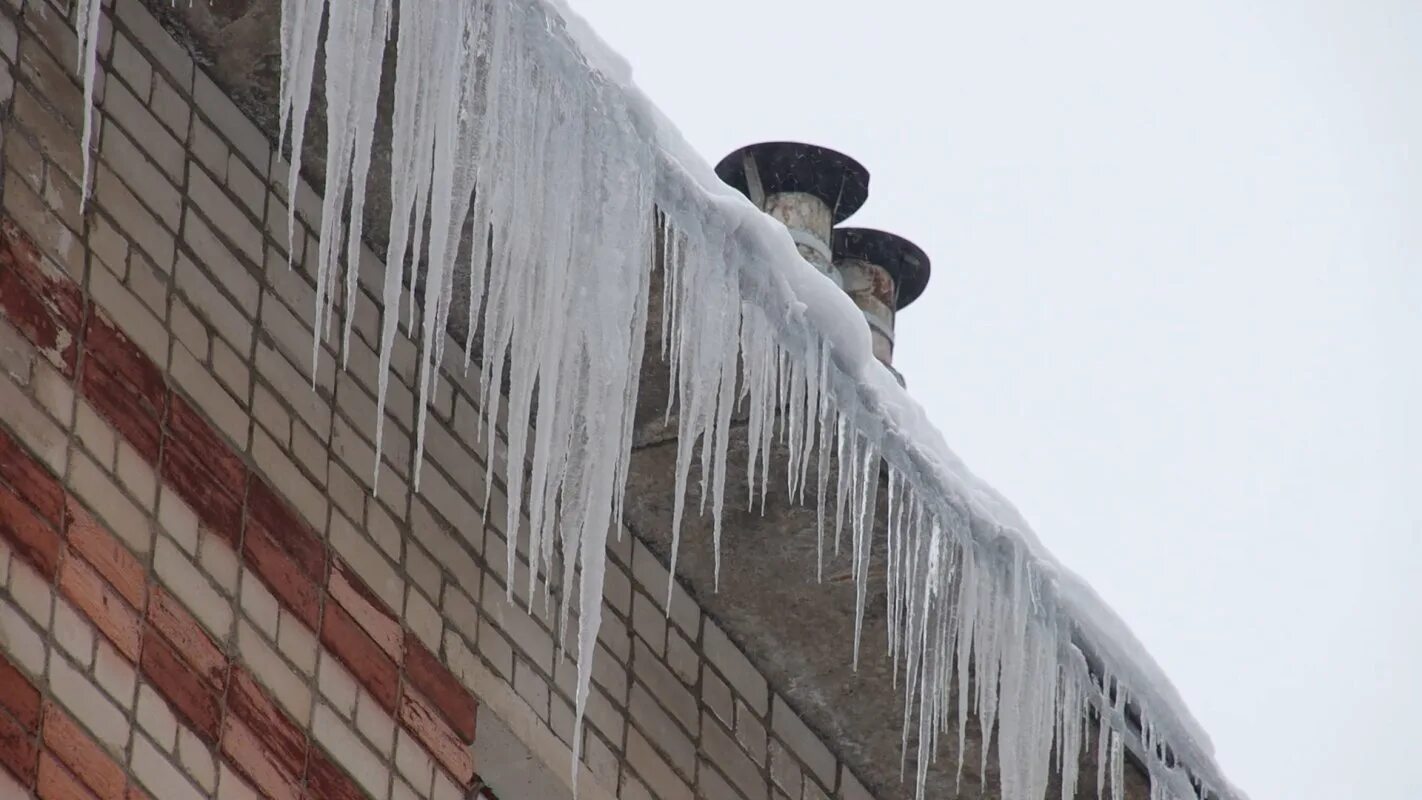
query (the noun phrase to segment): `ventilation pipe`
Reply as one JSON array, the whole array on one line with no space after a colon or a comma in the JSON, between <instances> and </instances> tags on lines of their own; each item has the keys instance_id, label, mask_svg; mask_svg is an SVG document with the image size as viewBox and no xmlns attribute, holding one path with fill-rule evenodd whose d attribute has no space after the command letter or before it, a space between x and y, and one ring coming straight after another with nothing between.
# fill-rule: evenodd
<instances>
[{"instance_id":1,"label":"ventilation pipe","mask_svg":"<svg viewBox=\"0 0 1422 800\"><path fill-rule=\"evenodd\" d=\"M844 285L836 269L832 246L832 229L860 208L867 197L869 174L867 169L850 157L824 147L796 142L766 142L743 147L727 156L716 166L716 173L721 179L747 196L757 207L786 225L802 256L839 284Z\"/></svg>"},{"instance_id":2,"label":"ventilation pipe","mask_svg":"<svg viewBox=\"0 0 1422 800\"><path fill-rule=\"evenodd\" d=\"M930 274L930 262L925 253L911 242L895 234L868 228L841 228L833 232L833 261L841 276L843 288L865 315L870 327L874 354L883 363L891 368L894 342L894 322L897 311L907 306L920 296L926 287Z\"/></svg>"}]
</instances>

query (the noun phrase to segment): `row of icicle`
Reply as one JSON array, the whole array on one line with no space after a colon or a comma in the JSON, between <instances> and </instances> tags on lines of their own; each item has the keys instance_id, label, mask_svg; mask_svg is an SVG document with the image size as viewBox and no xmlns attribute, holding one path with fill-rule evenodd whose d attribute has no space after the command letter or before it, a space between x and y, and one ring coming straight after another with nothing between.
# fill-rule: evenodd
<instances>
[{"instance_id":1,"label":"row of icicle","mask_svg":"<svg viewBox=\"0 0 1422 800\"><path fill-rule=\"evenodd\" d=\"M415 479L418 488L426 411L443 359L451 307L462 296L468 321L463 368L469 370L478 329L480 406L490 438L507 400L508 463L530 467L508 471L508 575L513 576L523 509L528 510L529 603L539 578L561 567L561 587L578 586L577 725L582 723L600 614L608 531L620 531L653 263L663 267L661 354L671 369L667 415L678 427L672 573L692 468L699 455L702 513L710 499L718 576L733 413L744 413L748 448L747 503L765 502L773 469L785 469L788 496L817 505L819 562L842 549L846 526L857 600L853 658L858 660L883 465L887 463L885 530L889 648L904 695L903 757L917 738L915 787L921 799L940 736L956 735L961 779L970 711L980 721L982 775L995 731L1003 799L1041 800L1055 769L1064 798L1073 798L1092 713L1099 720L1097 795L1122 797L1126 688L1109 677L1097 682L1019 546L1000 553L975 537L968 515L950 501L919 488L881 455L871 414L838 387L829 341L809 330L787 343L778 310L760 307L724 258L726 233L657 191L655 154L617 87L595 75L558 34L560 19L535 0L282 0L280 142L290 145L288 188L299 184L306 123L325 31L326 176L317 261L316 350L333 325L338 292L352 308L385 49L395 33L391 205L383 293L376 447L382 442L386 386L404 289L409 286L409 319L422 313ZM87 200L92 105L102 0L80 0L75 12L86 104L83 136ZM1153 800L1209 794L1174 767L1142 708L1140 723ZM571 593L561 593L560 628L570 617ZM777 441L788 455L783 466L770 463ZM346 313L341 335L345 353L353 315ZM296 229L289 197L288 236ZM574 736L575 776L581 736Z\"/></svg>"}]
</instances>

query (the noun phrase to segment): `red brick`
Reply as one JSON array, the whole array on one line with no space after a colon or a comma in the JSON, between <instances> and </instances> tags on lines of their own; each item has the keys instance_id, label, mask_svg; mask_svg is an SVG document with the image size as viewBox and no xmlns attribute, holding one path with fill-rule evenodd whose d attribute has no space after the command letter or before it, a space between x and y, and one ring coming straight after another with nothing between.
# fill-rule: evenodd
<instances>
[{"instance_id":1,"label":"red brick","mask_svg":"<svg viewBox=\"0 0 1422 800\"><path fill-rule=\"evenodd\" d=\"M148 408L160 416L166 404L167 387L162 370L119 329L117 325L101 313L96 313L90 320L86 330L85 347L90 355L89 360L99 359L111 373L128 384Z\"/></svg>"},{"instance_id":2,"label":"red brick","mask_svg":"<svg viewBox=\"0 0 1422 800\"><path fill-rule=\"evenodd\" d=\"M223 691L227 682L228 659L221 649L210 637L199 622L189 613L179 600L174 597L164 588L155 584L151 590L147 614L149 625L161 633L194 671L207 682L210 689L220 695Z\"/></svg>"},{"instance_id":3,"label":"red brick","mask_svg":"<svg viewBox=\"0 0 1422 800\"><path fill-rule=\"evenodd\" d=\"M468 787L474 776L471 754L449 726L434 710L426 699L408 688L401 698L400 720L405 727L421 741L435 758L460 785Z\"/></svg>"},{"instance_id":4,"label":"red brick","mask_svg":"<svg viewBox=\"0 0 1422 800\"><path fill-rule=\"evenodd\" d=\"M130 783L127 791L126 800L153 800L150 796L135 784Z\"/></svg>"},{"instance_id":5,"label":"red brick","mask_svg":"<svg viewBox=\"0 0 1422 800\"><path fill-rule=\"evenodd\" d=\"M10 219L0 220L0 311L37 347L53 359L67 377L72 377L77 360L77 346L84 316L84 301L78 287L65 276L48 267L35 247Z\"/></svg>"},{"instance_id":6,"label":"red brick","mask_svg":"<svg viewBox=\"0 0 1422 800\"><path fill-rule=\"evenodd\" d=\"M106 529L75 499L71 497L67 499L69 519L66 538L71 552L79 554L134 608L143 609L147 575L143 566L121 541Z\"/></svg>"},{"instance_id":7,"label":"red brick","mask_svg":"<svg viewBox=\"0 0 1422 800\"><path fill-rule=\"evenodd\" d=\"M136 610L83 559L67 558L60 569L59 587L62 594L74 604L77 609L92 621L95 626L131 662L137 662L140 639L140 619Z\"/></svg>"},{"instance_id":8,"label":"red brick","mask_svg":"<svg viewBox=\"0 0 1422 800\"><path fill-rule=\"evenodd\" d=\"M0 652L0 706L12 716L24 730L32 734L38 732L41 718L41 701L39 689L16 667Z\"/></svg>"},{"instance_id":9,"label":"red brick","mask_svg":"<svg viewBox=\"0 0 1422 800\"><path fill-rule=\"evenodd\" d=\"M393 717L395 713L398 690L398 670L395 662L387 656L341 606L333 600L328 599L324 606L323 623L321 627L321 641L355 676L358 680Z\"/></svg>"},{"instance_id":10,"label":"red brick","mask_svg":"<svg viewBox=\"0 0 1422 800\"><path fill-rule=\"evenodd\" d=\"M202 415L191 403L175 392L169 401L168 420L169 441L177 440L191 452L199 455L198 465L216 478L219 486L228 489L230 494L239 495L247 474L247 468L236 454L233 447Z\"/></svg>"},{"instance_id":11,"label":"red brick","mask_svg":"<svg viewBox=\"0 0 1422 800\"><path fill-rule=\"evenodd\" d=\"M204 525L225 540L235 549L239 544L242 516L240 499L244 486L224 485L202 466L206 456L181 439L168 436L160 472L165 483L174 489L187 505L192 508Z\"/></svg>"},{"instance_id":12,"label":"red brick","mask_svg":"<svg viewBox=\"0 0 1422 800\"><path fill-rule=\"evenodd\" d=\"M38 749L34 737L13 720L4 715L0 715L0 764L15 776L21 784L27 787L34 786L36 774Z\"/></svg>"},{"instance_id":13,"label":"red brick","mask_svg":"<svg viewBox=\"0 0 1422 800\"><path fill-rule=\"evenodd\" d=\"M475 738L477 703L474 697L433 653L412 633L406 633L404 668L409 681L433 703L464 743L472 743Z\"/></svg>"},{"instance_id":14,"label":"red brick","mask_svg":"<svg viewBox=\"0 0 1422 800\"><path fill-rule=\"evenodd\" d=\"M40 800L94 800L94 795L82 784L50 753L46 752L40 755L37 786L37 794Z\"/></svg>"},{"instance_id":15,"label":"red brick","mask_svg":"<svg viewBox=\"0 0 1422 800\"><path fill-rule=\"evenodd\" d=\"M81 392L100 415L104 417L149 464L158 464L161 408L153 408L142 395L108 368L101 359L91 358L86 361L79 382Z\"/></svg>"},{"instance_id":16,"label":"red brick","mask_svg":"<svg viewBox=\"0 0 1422 800\"><path fill-rule=\"evenodd\" d=\"M227 759L243 777L250 781L263 797L273 800L299 800L301 795L296 779L281 766L270 751L264 747L260 734L250 729L231 714L224 721L222 741L222 750Z\"/></svg>"},{"instance_id":17,"label":"red brick","mask_svg":"<svg viewBox=\"0 0 1422 800\"><path fill-rule=\"evenodd\" d=\"M63 521L63 491L58 480L49 474L43 466L27 452L26 448L0 427L0 479L11 486L17 495L25 500L57 530L61 528Z\"/></svg>"},{"instance_id":18,"label":"red brick","mask_svg":"<svg viewBox=\"0 0 1422 800\"><path fill-rule=\"evenodd\" d=\"M336 556L333 560L329 589L331 596L344 607L356 621L389 656L398 661L402 659L404 634L399 620L380 598L370 591L340 558Z\"/></svg>"},{"instance_id":19,"label":"red brick","mask_svg":"<svg viewBox=\"0 0 1422 800\"><path fill-rule=\"evenodd\" d=\"M307 790L306 797L312 800L365 800L366 793L350 778L324 753L313 747L307 774Z\"/></svg>"},{"instance_id":20,"label":"red brick","mask_svg":"<svg viewBox=\"0 0 1422 800\"><path fill-rule=\"evenodd\" d=\"M57 531L46 524L23 500L4 485L0 485L0 539L5 540L14 551L48 580L53 580L60 559L61 539Z\"/></svg>"},{"instance_id":21,"label":"red brick","mask_svg":"<svg viewBox=\"0 0 1422 800\"><path fill-rule=\"evenodd\" d=\"M304 733L272 700L246 669L236 665L234 669L228 700L229 719L234 715L255 735L274 763L281 767L288 776L294 777L302 775L305 766L307 747Z\"/></svg>"},{"instance_id":22,"label":"red brick","mask_svg":"<svg viewBox=\"0 0 1422 800\"><path fill-rule=\"evenodd\" d=\"M305 574L319 586L325 586L326 546L313 529L280 498L264 480L254 476L250 484L247 507L251 518L265 528L273 537L295 560Z\"/></svg>"},{"instance_id":23,"label":"red brick","mask_svg":"<svg viewBox=\"0 0 1422 800\"><path fill-rule=\"evenodd\" d=\"M148 628L143 639L141 670L148 682L163 695L185 721L205 742L212 744L217 742L221 714L219 701L199 675L184 663L155 630Z\"/></svg>"},{"instance_id":24,"label":"red brick","mask_svg":"<svg viewBox=\"0 0 1422 800\"><path fill-rule=\"evenodd\" d=\"M46 703L43 742L46 749L71 772L100 800L123 800L126 779L123 769L66 714L53 703ZM40 778L41 788L44 783L44 767L42 762Z\"/></svg>"},{"instance_id":25,"label":"red brick","mask_svg":"<svg viewBox=\"0 0 1422 800\"><path fill-rule=\"evenodd\" d=\"M296 562L261 525L249 521L242 543L243 558L252 568L283 605L312 630L319 629L321 592L317 585L310 580Z\"/></svg>"}]
</instances>

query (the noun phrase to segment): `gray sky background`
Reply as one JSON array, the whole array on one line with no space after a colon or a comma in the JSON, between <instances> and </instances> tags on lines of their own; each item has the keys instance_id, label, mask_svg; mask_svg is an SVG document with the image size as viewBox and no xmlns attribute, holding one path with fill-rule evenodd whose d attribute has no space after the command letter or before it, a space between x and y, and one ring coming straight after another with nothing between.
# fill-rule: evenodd
<instances>
[{"instance_id":1,"label":"gray sky background","mask_svg":"<svg viewBox=\"0 0 1422 800\"><path fill-rule=\"evenodd\" d=\"M860 159L873 173L870 202L849 224L883 227L915 239L935 261L929 292L901 318L897 365L957 452L1020 507L1046 544L1120 612L1168 672L1212 737L1225 772L1256 800L1422 799L1422 382L1422 3L1412 1L1117 3L930 3L925 0L729 0L651 3L638 0L570 0L633 66L639 83L711 162L747 142L790 137L836 147Z\"/></svg>"}]
</instances>

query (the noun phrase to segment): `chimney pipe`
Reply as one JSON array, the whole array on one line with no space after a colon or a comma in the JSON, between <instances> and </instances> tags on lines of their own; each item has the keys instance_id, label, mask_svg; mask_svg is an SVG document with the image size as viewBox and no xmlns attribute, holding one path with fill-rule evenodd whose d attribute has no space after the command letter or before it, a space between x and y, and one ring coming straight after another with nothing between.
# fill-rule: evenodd
<instances>
[{"instance_id":1,"label":"chimney pipe","mask_svg":"<svg viewBox=\"0 0 1422 800\"><path fill-rule=\"evenodd\" d=\"M850 157L827 148L796 142L768 142L745 146L725 157L716 167L718 177L744 194L758 207L787 226L802 256L842 286L842 281L835 267L832 245L832 229L860 208L867 197L869 174L866 168Z\"/></svg>"},{"instance_id":2,"label":"chimney pipe","mask_svg":"<svg viewBox=\"0 0 1422 800\"><path fill-rule=\"evenodd\" d=\"M895 234L869 228L841 228L834 231L833 252L835 265L842 278L842 286L865 315L870 325L874 355L892 370L892 355L894 342L894 322L897 311L912 303L925 290L930 274L930 261L924 252L911 242Z\"/></svg>"}]
</instances>

